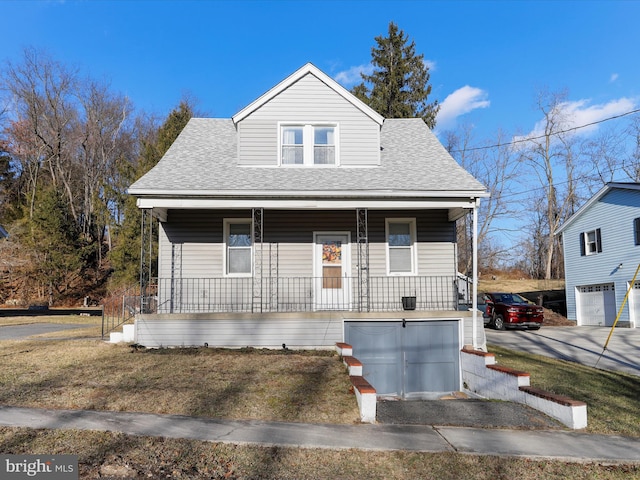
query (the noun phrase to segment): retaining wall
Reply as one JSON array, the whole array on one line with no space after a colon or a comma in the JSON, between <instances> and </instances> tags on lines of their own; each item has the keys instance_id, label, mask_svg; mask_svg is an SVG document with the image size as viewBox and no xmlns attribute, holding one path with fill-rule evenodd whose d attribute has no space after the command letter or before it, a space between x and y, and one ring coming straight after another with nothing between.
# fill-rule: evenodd
<instances>
[{"instance_id":1,"label":"retaining wall","mask_svg":"<svg viewBox=\"0 0 640 480\"><path fill-rule=\"evenodd\" d=\"M461 360L463 384L466 389L483 397L515 402L527 405L546 414L573 429L582 429L587 427L587 407L586 403L555 394L530 386L530 374L502 366L496 365L495 354L464 348L461 353Z\"/></svg>"}]
</instances>

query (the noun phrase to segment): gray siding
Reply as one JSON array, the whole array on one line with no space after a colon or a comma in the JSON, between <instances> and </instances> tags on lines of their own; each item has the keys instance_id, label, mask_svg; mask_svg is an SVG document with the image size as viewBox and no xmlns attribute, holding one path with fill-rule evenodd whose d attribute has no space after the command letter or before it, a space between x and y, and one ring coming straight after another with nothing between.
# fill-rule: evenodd
<instances>
[{"instance_id":1,"label":"gray siding","mask_svg":"<svg viewBox=\"0 0 640 480\"><path fill-rule=\"evenodd\" d=\"M282 348L283 343L292 348L327 348L334 347L336 342L344 342L344 320L354 317L342 317L332 312L324 314L318 312L311 314L228 314L138 315L135 322L136 342L149 348L155 348L177 346L202 346L206 343L211 347L247 347ZM416 317L412 320L440 320L446 318L463 321L463 345L473 345L472 332L472 318L469 312L455 312L463 315L448 317ZM484 333L482 317L480 315L476 325L477 339L477 346L486 351L486 341ZM383 316L378 318L372 316L369 321L399 320L396 318ZM367 320L362 315L359 320Z\"/></svg>"},{"instance_id":2,"label":"gray siding","mask_svg":"<svg viewBox=\"0 0 640 480\"><path fill-rule=\"evenodd\" d=\"M567 318L576 321L576 287L581 286L615 283L617 309L621 305L628 285L640 261L640 246L634 245L634 218L640 217L640 192L631 190L613 189L579 216L562 234L562 238L565 256L565 268L567 303ZM581 256L580 243L580 233L598 229L601 229L602 241L602 252L593 255ZM629 309L627 303L621 317L621 322L629 322ZM617 266L622 263L623 267L618 270Z\"/></svg>"},{"instance_id":3,"label":"gray siding","mask_svg":"<svg viewBox=\"0 0 640 480\"><path fill-rule=\"evenodd\" d=\"M286 90L238 123L238 161L240 165L276 166L278 159L278 122L330 122L339 124L339 132L340 166L380 165L380 129L379 125L313 75L308 74L292 85Z\"/></svg>"},{"instance_id":4,"label":"gray siding","mask_svg":"<svg viewBox=\"0 0 640 480\"><path fill-rule=\"evenodd\" d=\"M244 347L248 346L270 348L282 348L283 343L292 348L328 348L343 340L343 327L342 320L333 315L320 316L316 315L305 318L304 314L294 315L248 315L226 318L203 314L198 315L141 315L136 320L136 341L142 345L151 348L175 346L202 346L206 343L211 347Z\"/></svg>"},{"instance_id":5,"label":"gray siding","mask_svg":"<svg viewBox=\"0 0 640 480\"><path fill-rule=\"evenodd\" d=\"M223 276L223 223L225 218L251 218L250 210L209 211L205 210L170 210L167 222L161 224L159 239L159 277L169 278L173 269L174 275L184 278L209 278ZM273 267L268 263L276 258L278 275L282 277L313 276L313 232L351 232L352 275L357 275L356 224L356 213L352 211L323 212L267 210L264 215L263 271ZM386 257L385 218L416 218L417 230L418 276L456 276L455 245L455 225L447 220L447 212L439 210L418 211L369 211L370 276L386 276Z\"/></svg>"}]
</instances>

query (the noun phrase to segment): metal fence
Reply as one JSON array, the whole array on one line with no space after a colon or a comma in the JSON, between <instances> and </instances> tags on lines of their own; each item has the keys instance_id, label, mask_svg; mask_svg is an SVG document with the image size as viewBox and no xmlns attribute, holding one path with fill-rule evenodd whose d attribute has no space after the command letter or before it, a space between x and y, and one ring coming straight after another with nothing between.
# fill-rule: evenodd
<instances>
[{"instance_id":1,"label":"metal fence","mask_svg":"<svg viewBox=\"0 0 640 480\"><path fill-rule=\"evenodd\" d=\"M429 310L457 310L459 295L456 276L409 276L403 277L370 277L364 286L357 277L322 278L318 277L290 277L268 278L257 281L252 278L160 278L148 288L149 302L149 312L165 313L288 312L305 312L322 310L391 312L406 309Z\"/></svg>"},{"instance_id":2,"label":"metal fence","mask_svg":"<svg viewBox=\"0 0 640 480\"><path fill-rule=\"evenodd\" d=\"M112 293L105 297L101 303L103 309L102 330L102 337L124 324L130 322L135 318L135 314L140 312L141 295L139 286L133 286Z\"/></svg>"}]
</instances>

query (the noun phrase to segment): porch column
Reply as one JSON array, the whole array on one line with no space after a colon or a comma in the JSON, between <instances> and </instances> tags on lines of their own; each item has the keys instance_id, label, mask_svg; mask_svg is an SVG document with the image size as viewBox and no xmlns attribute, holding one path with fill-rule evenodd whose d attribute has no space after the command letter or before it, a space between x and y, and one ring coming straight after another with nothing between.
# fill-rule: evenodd
<instances>
[{"instance_id":1,"label":"porch column","mask_svg":"<svg viewBox=\"0 0 640 480\"><path fill-rule=\"evenodd\" d=\"M252 218L254 253L253 276L252 312L262 312L263 308L263 297L262 284L263 276L262 272L263 266L263 246L264 208L252 208Z\"/></svg>"},{"instance_id":2,"label":"porch column","mask_svg":"<svg viewBox=\"0 0 640 480\"><path fill-rule=\"evenodd\" d=\"M477 227L478 215L477 211L479 199L477 199L473 208L473 227L472 250L472 296L471 300L472 304L472 333L473 339L472 344L473 350L477 349L477 311L478 272L478 245L477 238L478 232Z\"/></svg>"},{"instance_id":3,"label":"porch column","mask_svg":"<svg viewBox=\"0 0 640 480\"><path fill-rule=\"evenodd\" d=\"M147 313L149 310L149 295L147 295L147 290L151 282L151 275L153 247L153 220L152 209L141 209L141 244L140 267L140 313Z\"/></svg>"},{"instance_id":4,"label":"porch column","mask_svg":"<svg viewBox=\"0 0 640 480\"><path fill-rule=\"evenodd\" d=\"M368 210L365 208L357 208L357 240L358 260L357 264L358 268L358 311L370 311L369 292L369 254L368 231Z\"/></svg>"}]
</instances>

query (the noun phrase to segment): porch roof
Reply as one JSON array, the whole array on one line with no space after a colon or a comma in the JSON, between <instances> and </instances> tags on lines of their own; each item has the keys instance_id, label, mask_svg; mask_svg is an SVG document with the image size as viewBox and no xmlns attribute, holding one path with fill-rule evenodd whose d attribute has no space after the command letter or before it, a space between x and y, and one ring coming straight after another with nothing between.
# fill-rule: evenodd
<instances>
[{"instance_id":1,"label":"porch roof","mask_svg":"<svg viewBox=\"0 0 640 480\"><path fill-rule=\"evenodd\" d=\"M232 199L237 200L277 199L281 201L306 199L365 199L383 201L453 198L471 200L488 195L484 186L458 164L449 154L421 119L386 119L381 128L381 165L372 167L296 168L246 166L238 165L237 133L232 119L193 118L158 164L129 188L129 193L153 203L152 199L172 203L176 200Z\"/></svg>"}]
</instances>

